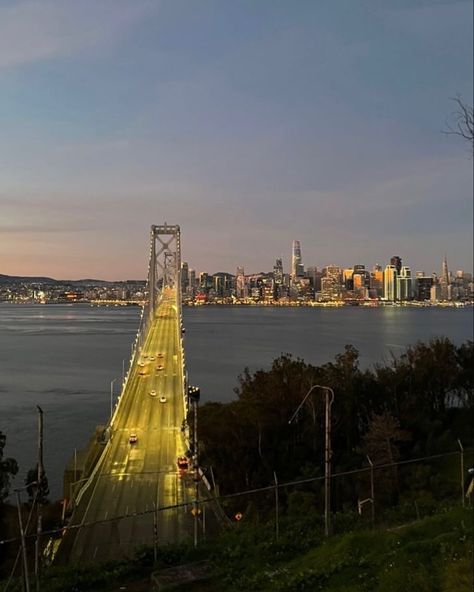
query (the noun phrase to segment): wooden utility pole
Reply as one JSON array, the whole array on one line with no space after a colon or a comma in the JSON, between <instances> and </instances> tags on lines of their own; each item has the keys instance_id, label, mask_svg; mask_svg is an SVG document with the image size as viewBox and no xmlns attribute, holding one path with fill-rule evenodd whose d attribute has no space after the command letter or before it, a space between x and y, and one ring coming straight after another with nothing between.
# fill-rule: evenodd
<instances>
[{"instance_id":1,"label":"wooden utility pole","mask_svg":"<svg viewBox=\"0 0 474 592\"><path fill-rule=\"evenodd\" d=\"M21 511L20 490L15 490L16 495L17 499L17 505L19 526L21 542L21 546L23 565L23 570L25 590L26 592L30 592L27 555L26 550L25 533L23 527L22 519L21 515Z\"/></svg>"},{"instance_id":2,"label":"wooden utility pole","mask_svg":"<svg viewBox=\"0 0 474 592\"><path fill-rule=\"evenodd\" d=\"M35 569L36 591L39 592L40 588L40 584L39 580L41 564L40 558L41 550L42 517L41 506L42 508L42 489L44 477L43 454L43 412L41 407L37 406L38 412L38 451L37 474L37 534L35 544Z\"/></svg>"},{"instance_id":3,"label":"wooden utility pole","mask_svg":"<svg viewBox=\"0 0 474 592\"><path fill-rule=\"evenodd\" d=\"M279 535L279 502L278 481L277 476L275 470L274 472L275 496L275 534L276 540L278 543Z\"/></svg>"}]
</instances>

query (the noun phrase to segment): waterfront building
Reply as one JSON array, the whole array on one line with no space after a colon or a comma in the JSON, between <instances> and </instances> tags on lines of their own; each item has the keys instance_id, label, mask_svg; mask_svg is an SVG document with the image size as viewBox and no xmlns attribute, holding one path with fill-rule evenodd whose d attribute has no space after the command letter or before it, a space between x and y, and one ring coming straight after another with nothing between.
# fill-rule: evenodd
<instances>
[{"instance_id":1,"label":"waterfront building","mask_svg":"<svg viewBox=\"0 0 474 592\"><path fill-rule=\"evenodd\" d=\"M321 291L321 273L316 266L307 267L306 276L310 280L310 284L314 292L315 293Z\"/></svg>"},{"instance_id":2,"label":"waterfront building","mask_svg":"<svg viewBox=\"0 0 474 592\"><path fill-rule=\"evenodd\" d=\"M451 284L446 255L445 256L442 263L442 269L439 282L440 284L440 300L445 301L451 300L451 290L450 288Z\"/></svg>"},{"instance_id":3,"label":"waterfront building","mask_svg":"<svg viewBox=\"0 0 474 592\"><path fill-rule=\"evenodd\" d=\"M321 279L321 297L323 300L336 301L341 299L342 295L342 272L341 268L335 265L330 265L323 269L323 275Z\"/></svg>"},{"instance_id":4,"label":"waterfront building","mask_svg":"<svg viewBox=\"0 0 474 592\"><path fill-rule=\"evenodd\" d=\"M213 284L213 288L214 294L217 298L226 298L231 296L232 290L234 286L233 276L226 272L219 272L212 275Z\"/></svg>"},{"instance_id":5,"label":"waterfront building","mask_svg":"<svg viewBox=\"0 0 474 592\"><path fill-rule=\"evenodd\" d=\"M282 297L283 293L284 278L282 258L277 258L275 264L273 268L274 290L274 300L278 300Z\"/></svg>"},{"instance_id":6,"label":"waterfront building","mask_svg":"<svg viewBox=\"0 0 474 592\"><path fill-rule=\"evenodd\" d=\"M189 269L189 284L188 291L190 295L190 296L194 296L195 291L196 287L196 273L194 269Z\"/></svg>"},{"instance_id":7,"label":"waterfront building","mask_svg":"<svg viewBox=\"0 0 474 592\"><path fill-rule=\"evenodd\" d=\"M412 283L411 272L410 268L406 266L402 266L400 274L397 278L397 296L398 300L405 301L411 300L413 295L412 292Z\"/></svg>"},{"instance_id":8,"label":"waterfront building","mask_svg":"<svg viewBox=\"0 0 474 592\"><path fill-rule=\"evenodd\" d=\"M342 270L342 280L345 290L352 290L353 288L353 281L352 279L354 271L354 268L350 267L352 268L346 268Z\"/></svg>"},{"instance_id":9,"label":"waterfront building","mask_svg":"<svg viewBox=\"0 0 474 592\"><path fill-rule=\"evenodd\" d=\"M213 285L209 286L209 274L206 272L201 272L199 275L199 288L203 293L207 293L207 290Z\"/></svg>"},{"instance_id":10,"label":"waterfront building","mask_svg":"<svg viewBox=\"0 0 474 592\"><path fill-rule=\"evenodd\" d=\"M391 264L387 265L384 271L384 294L383 298L388 301L393 301L397 300L397 269L395 265Z\"/></svg>"},{"instance_id":11,"label":"waterfront building","mask_svg":"<svg viewBox=\"0 0 474 592\"><path fill-rule=\"evenodd\" d=\"M365 299L368 298L368 283L365 270L359 270L353 273L352 280L354 297L361 299Z\"/></svg>"},{"instance_id":12,"label":"waterfront building","mask_svg":"<svg viewBox=\"0 0 474 592\"><path fill-rule=\"evenodd\" d=\"M390 265L393 265L396 269L398 276L401 272L402 264L402 261L400 257L398 256L392 256L390 260Z\"/></svg>"},{"instance_id":13,"label":"waterfront building","mask_svg":"<svg viewBox=\"0 0 474 592\"><path fill-rule=\"evenodd\" d=\"M383 271L382 267L377 263L373 268L370 274L369 285L371 291L375 297L382 298L384 289L383 275Z\"/></svg>"},{"instance_id":14,"label":"waterfront building","mask_svg":"<svg viewBox=\"0 0 474 592\"><path fill-rule=\"evenodd\" d=\"M432 303L436 303L441 300L441 287L439 282L433 282L433 283L430 290L430 300Z\"/></svg>"},{"instance_id":15,"label":"waterfront building","mask_svg":"<svg viewBox=\"0 0 474 592\"><path fill-rule=\"evenodd\" d=\"M187 262L182 262L181 267L181 290L182 294L185 294L189 285L189 267Z\"/></svg>"},{"instance_id":16,"label":"waterfront building","mask_svg":"<svg viewBox=\"0 0 474 592\"><path fill-rule=\"evenodd\" d=\"M235 294L238 299L246 299L248 296L248 288L243 266L237 267L236 283L236 287Z\"/></svg>"},{"instance_id":17,"label":"waterfront building","mask_svg":"<svg viewBox=\"0 0 474 592\"><path fill-rule=\"evenodd\" d=\"M425 276L424 272L417 272L415 280L415 299L419 301L429 301L431 297L431 288L433 284L433 278L430 276Z\"/></svg>"},{"instance_id":18,"label":"waterfront building","mask_svg":"<svg viewBox=\"0 0 474 592\"><path fill-rule=\"evenodd\" d=\"M256 301L260 301L262 297L262 291L261 287L252 287L251 290L251 296L252 300Z\"/></svg>"}]
</instances>

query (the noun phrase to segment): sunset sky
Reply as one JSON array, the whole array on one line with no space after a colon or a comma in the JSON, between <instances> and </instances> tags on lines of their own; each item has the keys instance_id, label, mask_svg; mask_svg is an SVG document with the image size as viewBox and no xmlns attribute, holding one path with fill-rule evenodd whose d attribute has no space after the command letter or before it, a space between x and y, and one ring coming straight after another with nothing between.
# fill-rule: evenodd
<instances>
[{"instance_id":1,"label":"sunset sky","mask_svg":"<svg viewBox=\"0 0 474 592\"><path fill-rule=\"evenodd\" d=\"M451 268L472 271L472 159L465 141L442 133L455 106L451 98L460 95L472 105L473 74L472 0L258 0L0 0L0 273L76 279L86 277L109 279L143 278L147 270L149 225L166 222L182 226L183 258L198 271L234 271L241 264L248 273L272 268L275 258L283 255L287 272L292 239L301 240L304 265L386 264L391 255L399 255L414 270L439 271L445 252Z\"/></svg>"}]
</instances>

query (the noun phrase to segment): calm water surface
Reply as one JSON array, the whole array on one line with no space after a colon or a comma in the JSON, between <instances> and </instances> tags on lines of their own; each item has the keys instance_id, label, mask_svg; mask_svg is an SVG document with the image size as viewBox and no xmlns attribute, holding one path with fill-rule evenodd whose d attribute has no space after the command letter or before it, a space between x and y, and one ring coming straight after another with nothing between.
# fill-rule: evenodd
<instances>
[{"instance_id":1,"label":"calm water surface","mask_svg":"<svg viewBox=\"0 0 474 592\"><path fill-rule=\"evenodd\" d=\"M75 447L84 447L96 425L107 420L110 407L110 381L116 377L115 396L118 392L122 371L122 359L128 363L131 345L138 327L139 309L134 307L94 308L87 305L54 305L46 306L0 304L0 430L7 434L6 456L14 456L21 466L16 483L22 482L28 469L35 465L36 427L36 405L43 407L45 420L45 460L52 496L61 496L62 471ZM473 309L413 308L345 308L337 309L229 307L197 307L184 309L186 359L190 383L200 385L203 400L227 401L233 398L238 376L246 366L253 370L268 366L277 355L288 352L316 365L330 361L349 342L360 351L361 365L368 366L401 352L409 344L443 334L458 344L472 337Z\"/></svg>"}]
</instances>

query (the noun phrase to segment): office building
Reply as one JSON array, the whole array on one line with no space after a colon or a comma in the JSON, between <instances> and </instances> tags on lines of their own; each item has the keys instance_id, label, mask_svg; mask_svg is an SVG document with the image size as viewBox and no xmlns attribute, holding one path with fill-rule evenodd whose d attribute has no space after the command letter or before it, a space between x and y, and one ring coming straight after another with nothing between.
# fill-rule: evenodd
<instances>
[{"instance_id":1,"label":"office building","mask_svg":"<svg viewBox=\"0 0 474 592\"><path fill-rule=\"evenodd\" d=\"M424 272L417 272L415 280L415 299L419 301L429 301L431 297L431 288L433 284L433 278L430 276L425 276Z\"/></svg>"},{"instance_id":2,"label":"office building","mask_svg":"<svg viewBox=\"0 0 474 592\"><path fill-rule=\"evenodd\" d=\"M440 289L440 301L446 301L451 300L450 277L448 269L447 258L445 254L442 264L442 269L441 274L439 279Z\"/></svg>"},{"instance_id":3,"label":"office building","mask_svg":"<svg viewBox=\"0 0 474 592\"><path fill-rule=\"evenodd\" d=\"M385 266L384 275L384 294L383 298L388 301L395 301L397 298L397 268L392 264Z\"/></svg>"},{"instance_id":4,"label":"office building","mask_svg":"<svg viewBox=\"0 0 474 592\"><path fill-rule=\"evenodd\" d=\"M335 265L330 265L323 269L323 276L321 279L321 297L323 300L336 301L342 299L342 272L341 268Z\"/></svg>"},{"instance_id":5,"label":"office building","mask_svg":"<svg viewBox=\"0 0 474 592\"><path fill-rule=\"evenodd\" d=\"M302 263L301 246L299 240L294 240L292 246L292 263L291 274L293 280L300 277L304 277L304 267Z\"/></svg>"},{"instance_id":6,"label":"office building","mask_svg":"<svg viewBox=\"0 0 474 592\"><path fill-rule=\"evenodd\" d=\"M181 288L182 294L185 294L188 286L189 286L189 267L187 262L182 262L181 267Z\"/></svg>"},{"instance_id":7,"label":"office building","mask_svg":"<svg viewBox=\"0 0 474 592\"><path fill-rule=\"evenodd\" d=\"M400 274L397 278L397 299L401 301L408 301L412 299L412 283L411 272L410 268L406 266L402 266Z\"/></svg>"},{"instance_id":8,"label":"office building","mask_svg":"<svg viewBox=\"0 0 474 592\"><path fill-rule=\"evenodd\" d=\"M373 268L370 274L369 284L370 290L373 296L378 298L382 298L384 292L383 271L382 267L377 263Z\"/></svg>"},{"instance_id":9,"label":"office building","mask_svg":"<svg viewBox=\"0 0 474 592\"><path fill-rule=\"evenodd\" d=\"M390 265L394 266L396 269L398 276L401 272L402 264L402 261L400 257L398 256L392 256L390 260Z\"/></svg>"}]
</instances>

